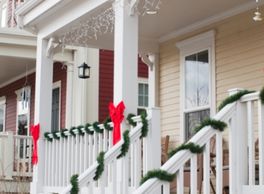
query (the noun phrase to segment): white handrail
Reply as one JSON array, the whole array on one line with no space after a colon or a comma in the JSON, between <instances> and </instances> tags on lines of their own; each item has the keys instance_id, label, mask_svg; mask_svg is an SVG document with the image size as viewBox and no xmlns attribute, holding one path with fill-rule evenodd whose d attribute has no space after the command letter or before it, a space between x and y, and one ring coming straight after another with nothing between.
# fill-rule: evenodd
<instances>
[{"instance_id":1,"label":"white handrail","mask_svg":"<svg viewBox=\"0 0 264 194\"><path fill-rule=\"evenodd\" d=\"M170 173L176 173L193 155L190 151L184 150L182 150L177 153L168 160L160 169L163 170L167 171ZM192 142L201 146L203 146L216 134L216 130L212 129L213 128L206 126L208 127L205 127L201 130L188 141ZM151 193L153 191L158 187L164 184L165 183L160 181L156 178L152 178L139 187L134 193L135 194ZM228 121L228 120L232 115L235 110L236 106L236 103L233 103L226 106L218 113L213 117L215 120Z\"/></svg>"}]
</instances>

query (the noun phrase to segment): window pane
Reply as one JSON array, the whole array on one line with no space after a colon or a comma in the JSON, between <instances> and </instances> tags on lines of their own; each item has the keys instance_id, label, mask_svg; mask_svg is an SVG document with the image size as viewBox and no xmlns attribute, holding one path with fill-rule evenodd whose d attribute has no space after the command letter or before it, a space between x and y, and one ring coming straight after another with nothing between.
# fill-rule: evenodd
<instances>
[{"instance_id":1,"label":"window pane","mask_svg":"<svg viewBox=\"0 0 264 194\"><path fill-rule=\"evenodd\" d=\"M138 88L138 106L144 107L148 107L148 84L143 83L139 83Z\"/></svg>"},{"instance_id":2,"label":"window pane","mask_svg":"<svg viewBox=\"0 0 264 194\"><path fill-rule=\"evenodd\" d=\"M139 89L138 93L141 94L145 93L144 92L144 85L143 84L139 84Z\"/></svg>"},{"instance_id":3,"label":"window pane","mask_svg":"<svg viewBox=\"0 0 264 194\"><path fill-rule=\"evenodd\" d=\"M185 59L185 108L193 108L202 106L209 105L209 74L208 51L204 51L199 53L188 56Z\"/></svg>"},{"instance_id":4,"label":"window pane","mask_svg":"<svg viewBox=\"0 0 264 194\"><path fill-rule=\"evenodd\" d=\"M185 139L188 140L194 135L194 131L195 127L199 125L203 120L210 117L210 110L208 109L200 111L199 111L187 113L185 115Z\"/></svg>"},{"instance_id":5,"label":"window pane","mask_svg":"<svg viewBox=\"0 0 264 194\"><path fill-rule=\"evenodd\" d=\"M3 132L3 129L4 125L3 127L4 123L4 105L0 105L0 132Z\"/></svg>"},{"instance_id":6,"label":"window pane","mask_svg":"<svg viewBox=\"0 0 264 194\"><path fill-rule=\"evenodd\" d=\"M54 90L53 88L52 97L52 129L51 127L52 132L54 131L58 131L59 129L59 113L60 115L59 108L60 103L59 99L60 101L59 95L60 97L60 88L55 88Z\"/></svg>"},{"instance_id":7,"label":"window pane","mask_svg":"<svg viewBox=\"0 0 264 194\"><path fill-rule=\"evenodd\" d=\"M22 115L18 115L18 135L28 135L28 115L26 114L20 114Z\"/></svg>"},{"instance_id":8,"label":"window pane","mask_svg":"<svg viewBox=\"0 0 264 194\"><path fill-rule=\"evenodd\" d=\"M144 106L144 102L143 99L144 99L142 95L139 95L138 100L139 107L140 106Z\"/></svg>"}]
</instances>

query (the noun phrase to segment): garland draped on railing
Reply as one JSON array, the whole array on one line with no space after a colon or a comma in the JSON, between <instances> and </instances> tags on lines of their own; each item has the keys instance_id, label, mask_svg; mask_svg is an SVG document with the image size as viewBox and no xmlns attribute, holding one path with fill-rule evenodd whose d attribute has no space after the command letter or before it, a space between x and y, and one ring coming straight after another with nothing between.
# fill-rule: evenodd
<instances>
[{"instance_id":1,"label":"garland draped on railing","mask_svg":"<svg viewBox=\"0 0 264 194\"><path fill-rule=\"evenodd\" d=\"M224 122L213 119L208 118L204 120L203 120L199 126L195 127L194 131L197 132L201 130L203 128L207 126L211 126L212 128L220 131L224 131L224 130L227 126L228 125Z\"/></svg>"},{"instance_id":2,"label":"garland draped on railing","mask_svg":"<svg viewBox=\"0 0 264 194\"><path fill-rule=\"evenodd\" d=\"M78 177L77 173L76 175L74 175L72 176L70 181L72 186L70 193L71 194L78 194L79 192Z\"/></svg>"},{"instance_id":3,"label":"garland draped on railing","mask_svg":"<svg viewBox=\"0 0 264 194\"><path fill-rule=\"evenodd\" d=\"M218 109L219 111L223 108L228 104L238 101L241 97L247 94L255 92L256 91L254 91L243 90L238 92L237 93L232 95L228 97L224 100L222 102L219 106Z\"/></svg>"},{"instance_id":4,"label":"garland draped on railing","mask_svg":"<svg viewBox=\"0 0 264 194\"><path fill-rule=\"evenodd\" d=\"M104 162L105 152L100 152L97 158L97 161L98 165L96 169L95 175L93 179L96 181L99 180L103 173L105 168L104 166ZM117 156L117 160L123 157L125 157L129 150L130 144L129 130L126 130L123 134L123 138L124 142L122 145L121 149L121 153ZM140 138L146 137L148 133L148 125L147 116L146 112L143 112L140 116L142 124L141 134ZM79 190L78 179L78 175L73 175L71 179L72 188L71 190L71 194L78 194ZM129 114L127 118L128 123L134 127L137 125L137 121L136 123L132 118L136 116L132 114ZM86 124L84 128L86 133L91 134L92 134L93 131L92 131L88 128L92 126L90 124ZM44 133L45 137L48 141L50 138L52 142L52 138L49 137L50 133ZM104 123L105 126L105 124L109 125L109 118L107 118ZM112 126L111 129L107 129L112 131ZM166 175L166 172L162 174ZM98 123L96 123L97 125L98 127ZM95 130L97 133L98 131Z\"/></svg>"},{"instance_id":5,"label":"garland draped on railing","mask_svg":"<svg viewBox=\"0 0 264 194\"><path fill-rule=\"evenodd\" d=\"M176 174L173 174L169 173L166 171L158 169L153 170L149 171L148 171L146 175L141 179L140 184L141 185L148 180L152 178L157 178L162 181L171 182L173 181L176 176Z\"/></svg>"},{"instance_id":6,"label":"garland draped on railing","mask_svg":"<svg viewBox=\"0 0 264 194\"><path fill-rule=\"evenodd\" d=\"M148 180L149 179L153 178L157 178L162 181L165 181L170 182L174 179L175 175L176 174L171 174L165 171L161 170L154 170L150 171L142 178L141 183L142 184ZM209 118L208 118L201 122L200 126L195 127L194 132L198 132L202 129L207 126L211 126L212 128L221 131L222 133L227 126L228 125L224 122L220 121ZM173 150L168 153L169 157L171 157L178 152L182 150L188 150L192 153L194 154L198 154L203 152L204 148L192 142L188 142L190 143L180 145L180 146ZM247 94L255 92L253 91L244 90L228 97L219 105L218 109L219 111L225 107L226 105L234 102L240 100L242 96L246 95ZM264 86L260 93L260 97L262 104L264 104Z\"/></svg>"}]
</instances>

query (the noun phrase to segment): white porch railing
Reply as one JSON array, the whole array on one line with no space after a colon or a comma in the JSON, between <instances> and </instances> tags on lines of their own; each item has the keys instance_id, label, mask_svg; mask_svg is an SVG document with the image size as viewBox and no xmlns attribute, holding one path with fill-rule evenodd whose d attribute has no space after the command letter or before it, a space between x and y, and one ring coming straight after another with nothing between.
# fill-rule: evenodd
<instances>
[{"instance_id":1,"label":"white porch railing","mask_svg":"<svg viewBox=\"0 0 264 194\"><path fill-rule=\"evenodd\" d=\"M84 136L84 140L76 141L70 146L72 151L62 157L66 161L65 164L60 163L60 167L62 170L66 166L65 172L57 171L60 176L55 176L53 179L49 173L47 177L48 184L50 179L52 179L52 184L59 183L63 185L67 182L67 187L52 187L48 186L44 188L45 192L50 192L69 193L71 189L71 185L69 183L70 177L74 174L80 173L78 180L80 188L83 192L94 193L105 193L109 194L124 193L128 194L135 190L139 185L142 176L156 165L156 167L160 166L160 148L159 110L153 109L148 112L149 128L148 137L140 139L142 126L143 126L140 115L132 118L137 124L136 126L131 128L129 133L130 139L130 146L128 154L123 158L117 160L117 156L121 153L121 148L124 141L122 140L112 147L111 140L111 138L105 143L98 143L99 148L98 149L95 140L99 138L95 136L91 136L90 139ZM98 163L96 161L97 153L103 150L107 151L104 158L104 172L101 178L97 181L93 181ZM82 155L79 148L80 144L84 145L85 143L86 150L82 150ZM79 165L76 166L71 164L70 158L74 158L74 162ZM53 174L56 174L56 170L53 170ZM101 140L99 139L100 142L107 139L107 138ZM53 167L48 165L48 169ZM112 136L109 133L107 137ZM73 140L69 139L68 141L72 142ZM82 160L81 157L87 158ZM90 147L88 144L92 142ZM154 162L154 158L158 159ZM75 150L76 148L76 152L71 152ZM61 153L65 153L63 150Z\"/></svg>"},{"instance_id":2,"label":"white porch railing","mask_svg":"<svg viewBox=\"0 0 264 194\"><path fill-rule=\"evenodd\" d=\"M5 28L12 28L17 26L17 21L15 13L16 8L21 5L24 1L25 0L4 0L0 1L0 27Z\"/></svg>"},{"instance_id":3,"label":"white porch railing","mask_svg":"<svg viewBox=\"0 0 264 194\"><path fill-rule=\"evenodd\" d=\"M4 179L10 180L14 177L31 177L32 175L32 161L31 163L32 155L32 140L30 136L26 136L14 135L10 132L8 133L1 133L0 136L0 177Z\"/></svg>"},{"instance_id":4,"label":"white porch railing","mask_svg":"<svg viewBox=\"0 0 264 194\"><path fill-rule=\"evenodd\" d=\"M243 193L243 188L248 186L263 185L264 177L264 134L263 130L264 124L264 107L261 103L258 92L243 96L240 101L228 105L217 114L214 119L223 121L228 124L229 148L229 165L226 169L229 175L229 193L234 194ZM158 190L158 193L169 194L171 184L177 185L177 194L184 194L184 174L185 164L190 160L190 184L191 194L197 194L197 184L198 180L197 175L198 170L197 163L197 155L190 152L191 151L184 150L177 153L163 165L160 169L176 174L176 181L172 183L163 182L155 178L153 178L147 181L134 192L136 194L148 194ZM217 194L223 194L223 146L222 141L223 137L222 133L209 127L205 127L189 141L204 147L203 160L203 194L210 194L210 153L211 147L210 140L215 137L216 140L216 160L215 164L216 174L215 185ZM255 154L255 149L259 153ZM254 171L259 168L258 172ZM255 181L259 179L259 183Z\"/></svg>"}]
</instances>

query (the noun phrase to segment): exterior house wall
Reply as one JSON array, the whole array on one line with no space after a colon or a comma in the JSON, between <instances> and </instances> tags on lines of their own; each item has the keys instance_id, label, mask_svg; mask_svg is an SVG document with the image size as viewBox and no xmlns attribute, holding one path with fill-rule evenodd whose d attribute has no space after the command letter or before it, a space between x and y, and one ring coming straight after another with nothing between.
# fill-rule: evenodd
<instances>
[{"instance_id":1,"label":"exterior house wall","mask_svg":"<svg viewBox=\"0 0 264 194\"><path fill-rule=\"evenodd\" d=\"M99 84L99 121L103 121L108 115L109 112L108 109L109 102L113 102L113 86L114 72L114 55L113 51L105 50L100 50L99 55ZM138 77L144 78L148 78L148 69L147 65L142 62L140 58L139 57L138 70Z\"/></svg>"},{"instance_id":2,"label":"exterior house wall","mask_svg":"<svg viewBox=\"0 0 264 194\"><path fill-rule=\"evenodd\" d=\"M16 81L1 88L0 89L0 96L5 96L6 98L6 125L5 127L6 131L11 131L16 132L16 126L17 104L17 96L15 92L15 91L20 89L24 86L25 82L25 77ZM63 129L65 125L65 121L66 99L66 82L67 78L66 69L62 69L62 64L60 63L55 63L54 66L54 71L53 82L61 81L61 116L60 118L61 126ZM33 73L28 76L28 84L30 85L31 89L30 114L30 124L31 126L34 122L34 115L35 93L35 73Z\"/></svg>"},{"instance_id":3,"label":"exterior house wall","mask_svg":"<svg viewBox=\"0 0 264 194\"><path fill-rule=\"evenodd\" d=\"M196 31L170 40L160 44L160 83L159 81L160 92L161 120L162 132L162 136L170 135L172 145L180 144L180 136L181 132L180 127L180 99L179 95L180 91L180 56L179 51L176 46L176 43L204 32L211 30L215 30L215 56L216 72L215 76L216 86L216 104L218 105L224 98L228 96L228 90L232 88L242 88L254 90L260 90L264 83L264 57L263 53L264 43L264 22L255 23L252 19L253 10L224 20Z\"/></svg>"}]
</instances>

